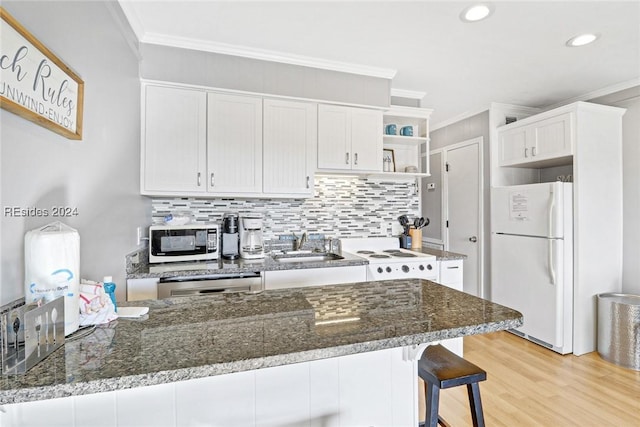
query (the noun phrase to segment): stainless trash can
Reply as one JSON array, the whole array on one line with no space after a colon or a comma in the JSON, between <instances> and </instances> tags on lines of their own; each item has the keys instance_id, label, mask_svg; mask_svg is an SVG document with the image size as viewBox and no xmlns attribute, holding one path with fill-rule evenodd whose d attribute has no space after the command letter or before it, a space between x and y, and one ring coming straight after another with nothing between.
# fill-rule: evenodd
<instances>
[{"instance_id":1,"label":"stainless trash can","mask_svg":"<svg viewBox=\"0 0 640 427\"><path fill-rule=\"evenodd\" d=\"M640 370L640 296L627 294L611 293L597 294L598 318L597 350L600 356L604 359L617 365L636 370Z\"/></svg>"}]
</instances>

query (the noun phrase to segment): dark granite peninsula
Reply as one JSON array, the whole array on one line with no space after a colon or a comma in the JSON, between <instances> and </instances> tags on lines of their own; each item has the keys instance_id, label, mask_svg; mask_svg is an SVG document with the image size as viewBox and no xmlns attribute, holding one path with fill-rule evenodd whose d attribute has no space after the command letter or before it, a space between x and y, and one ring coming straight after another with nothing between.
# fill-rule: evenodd
<instances>
[{"instance_id":1,"label":"dark granite peninsula","mask_svg":"<svg viewBox=\"0 0 640 427\"><path fill-rule=\"evenodd\" d=\"M27 402L99 393L90 397L128 392L139 387L140 393L157 385L178 384L181 391L192 381L215 377L230 381L251 378L246 387L258 387L248 392L266 396L253 402L256 407L245 410L259 412L260 402L277 398L278 393L266 393L260 386L260 376L273 375L267 384L275 386L279 378L295 377L298 382L301 374L288 373L300 368L310 384L302 388L308 394L318 369L328 370L320 377L333 379L335 387L344 395L356 378L344 379L349 375L393 371L388 384L380 384L381 390L388 386L394 390L406 388L408 398L415 392L415 362L421 351L421 344L474 334L486 333L521 326L522 316L519 312L429 281L413 279L277 290L254 293L237 293L143 301L129 304L150 306L150 312L141 320L119 319L83 338L69 342L26 374L1 377L0 403L9 414ZM304 413L297 418L312 417L314 399L310 398ZM413 423L413 398L402 415ZM342 413L345 399L333 411ZM358 406L375 404L375 399L367 403L349 403ZM399 412L390 408L388 414ZM231 396L231 390L221 394ZM291 387L285 382L280 387Z\"/></svg>"}]
</instances>

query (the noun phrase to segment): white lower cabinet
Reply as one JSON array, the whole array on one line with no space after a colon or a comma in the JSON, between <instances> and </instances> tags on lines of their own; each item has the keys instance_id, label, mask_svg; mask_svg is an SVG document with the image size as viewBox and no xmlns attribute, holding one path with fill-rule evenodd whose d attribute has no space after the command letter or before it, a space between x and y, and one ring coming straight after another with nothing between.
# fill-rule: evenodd
<instances>
[{"instance_id":1,"label":"white lower cabinet","mask_svg":"<svg viewBox=\"0 0 640 427\"><path fill-rule=\"evenodd\" d=\"M462 291L463 289L463 259L457 259L455 260L441 260L440 265L439 278L438 283L457 290Z\"/></svg>"},{"instance_id":2,"label":"white lower cabinet","mask_svg":"<svg viewBox=\"0 0 640 427\"><path fill-rule=\"evenodd\" d=\"M134 301L150 299L158 299L158 289L159 278L144 278L142 279L127 279L127 294L126 301Z\"/></svg>"},{"instance_id":3,"label":"white lower cabinet","mask_svg":"<svg viewBox=\"0 0 640 427\"><path fill-rule=\"evenodd\" d=\"M302 287L311 286L361 282L366 281L366 265L355 266L324 268L317 268L289 270L268 271L264 272L264 290Z\"/></svg>"},{"instance_id":4,"label":"white lower cabinet","mask_svg":"<svg viewBox=\"0 0 640 427\"><path fill-rule=\"evenodd\" d=\"M463 291L463 259L450 260L444 259L439 261L439 273L437 283L459 291ZM463 355L463 337L444 340L440 343L451 351L462 357Z\"/></svg>"},{"instance_id":5,"label":"white lower cabinet","mask_svg":"<svg viewBox=\"0 0 640 427\"><path fill-rule=\"evenodd\" d=\"M3 427L64 426L76 425L85 427L114 426L156 427L160 426L183 427L217 426L232 427L303 426L311 427L404 426L417 425L417 363L403 347L345 356L159 385L111 392L3 406L0 412L0 423Z\"/></svg>"}]
</instances>

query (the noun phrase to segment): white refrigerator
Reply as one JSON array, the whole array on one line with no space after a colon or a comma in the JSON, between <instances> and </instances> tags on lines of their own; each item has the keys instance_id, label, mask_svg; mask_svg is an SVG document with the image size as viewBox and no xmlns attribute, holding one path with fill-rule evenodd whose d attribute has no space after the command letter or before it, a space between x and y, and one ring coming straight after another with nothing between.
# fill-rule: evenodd
<instances>
[{"instance_id":1,"label":"white refrigerator","mask_svg":"<svg viewBox=\"0 0 640 427\"><path fill-rule=\"evenodd\" d=\"M491 301L519 310L524 316L524 325L512 332L562 354L572 353L573 337L573 245L572 184L560 182L545 183L491 188Z\"/></svg>"}]
</instances>

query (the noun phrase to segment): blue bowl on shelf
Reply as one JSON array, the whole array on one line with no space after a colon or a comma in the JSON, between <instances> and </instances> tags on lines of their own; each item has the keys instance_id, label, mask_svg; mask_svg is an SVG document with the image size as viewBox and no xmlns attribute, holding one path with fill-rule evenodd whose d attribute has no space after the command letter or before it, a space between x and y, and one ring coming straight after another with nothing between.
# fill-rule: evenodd
<instances>
[{"instance_id":1,"label":"blue bowl on shelf","mask_svg":"<svg viewBox=\"0 0 640 427\"><path fill-rule=\"evenodd\" d=\"M385 133L388 135L396 135L397 133L397 125L395 124L390 124L385 127Z\"/></svg>"}]
</instances>

